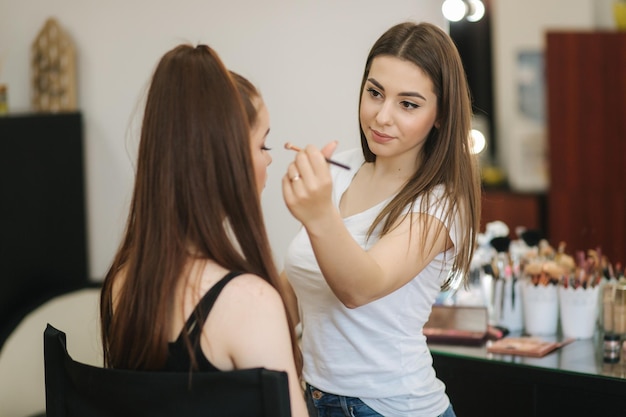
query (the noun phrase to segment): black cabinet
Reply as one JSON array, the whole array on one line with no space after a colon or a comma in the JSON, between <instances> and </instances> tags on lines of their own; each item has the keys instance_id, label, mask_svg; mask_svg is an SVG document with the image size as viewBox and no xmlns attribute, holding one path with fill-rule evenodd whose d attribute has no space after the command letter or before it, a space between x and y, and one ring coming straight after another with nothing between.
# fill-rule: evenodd
<instances>
[{"instance_id":1,"label":"black cabinet","mask_svg":"<svg viewBox=\"0 0 626 417\"><path fill-rule=\"evenodd\" d=\"M6 337L24 314L44 300L60 293L85 285L88 280L82 126L81 113L65 113L61 114L33 114L0 116L0 347Z\"/></svg>"},{"instance_id":2,"label":"black cabinet","mask_svg":"<svg viewBox=\"0 0 626 417\"><path fill-rule=\"evenodd\" d=\"M601 347L594 341L591 349L587 349L592 342L578 340L543 358L524 358L507 355L494 355L487 353L485 347L463 348L440 346L431 346L434 367L438 378L443 381L456 413L460 417L494 417L499 416L518 417L587 416L626 416L626 365L622 363L612 364L602 364Z\"/></svg>"}]
</instances>

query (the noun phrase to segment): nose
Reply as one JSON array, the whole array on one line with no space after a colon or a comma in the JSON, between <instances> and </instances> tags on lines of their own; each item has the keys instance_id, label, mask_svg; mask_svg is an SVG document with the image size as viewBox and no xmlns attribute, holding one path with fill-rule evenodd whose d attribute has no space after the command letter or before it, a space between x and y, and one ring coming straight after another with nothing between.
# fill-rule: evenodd
<instances>
[{"instance_id":1,"label":"nose","mask_svg":"<svg viewBox=\"0 0 626 417\"><path fill-rule=\"evenodd\" d=\"M384 101L381 105L376 115L376 121L381 125L387 125L391 123L391 104L393 104L388 101Z\"/></svg>"},{"instance_id":2,"label":"nose","mask_svg":"<svg viewBox=\"0 0 626 417\"><path fill-rule=\"evenodd\" d=\"M271 165L273 161L272 157L269 152L266 152L266 162L267 166Z\"/></svg>"}]
</instances>

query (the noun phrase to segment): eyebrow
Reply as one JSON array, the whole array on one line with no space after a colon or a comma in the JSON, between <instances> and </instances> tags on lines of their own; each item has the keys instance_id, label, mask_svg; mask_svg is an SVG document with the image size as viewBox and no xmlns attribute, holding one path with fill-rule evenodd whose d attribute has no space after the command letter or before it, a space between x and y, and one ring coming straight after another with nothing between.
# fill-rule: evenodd
<instances>
[{"instance_id":1,"label":"eyebrow","mask_svg":"<svg viewBox=\"0 0 626 417\"><path fill-rule=\"evenodd\" d=\"M397 95L401 96L416 97L424 100L427 101L427 99L421 94L417 92L401 92ZM366 80L373 84L382 91L384 92L385 90L383 86L377 81L373 78L369 78Z\"/></svg>"}]
</instances>

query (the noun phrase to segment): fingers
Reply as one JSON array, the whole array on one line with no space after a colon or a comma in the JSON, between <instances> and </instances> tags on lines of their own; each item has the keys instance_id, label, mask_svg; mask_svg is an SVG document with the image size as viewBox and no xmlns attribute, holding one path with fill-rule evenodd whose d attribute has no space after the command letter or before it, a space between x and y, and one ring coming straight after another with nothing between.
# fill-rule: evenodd
<instances>
[{"instance_id":1,"label":"fingers","mask_svg":"<svg viewBox=\"0 0 626 417\"><path fill-rule=\"evenodd\" d=\"M307 188L304 182L303 176L299 172L294 161L288 165L287 173L282 177L282 188L283 198L291 214L297 219L301 221L298 208L302 200L307 194Z\"/></svg>"},{"instance_id":2,"label":"fingers","mask_svg":"<svg viewBox=\"0 0 626 417\"><path fill-rule=\"evenodd\" d=\"M282 179L282 191L285 202L290 210L291 210L291 205L293 204L294 200L294 195L292 187L292 183L290 179L289 178L289 174L285 174Z\"/></svg>"},{"instance_id":3,"label":"fingers","mask_svg":"<svg viewBox=\"0 0 626 417\"><path fill-rule=\"evenodd\" d=\"M303 178L302 177L295 163L290 163L287 170L286 177L289 181L290 182L295 182L299 181Z\"/></svg>"},{"instance_id":4,"label":"fingers","mask_svg":"<svg viewBox=\"0 0 626 417\"><path fill-rule=\"evenodd\" d=\"M312 145L307 145L305 149L299 150L292 163L289 164L283 183L283 185L303 192L307 189L315 189L320 183L320 179L322 183L327 182L330 176L330 170L326 159L330 157L337 147L337 141L332 141L327 144L320 150Z\"/></svg>"},{"instance_id":5,"label":"fingers","mask_svg":"<svg viewBox=\"0 0 626 417\"><path fill-rule=\"evenodd\" d=\"M338 145L338 141L332 141L324 146L321 150L322 154L327 158L330 158L336 149Z\"/></svg>"},{"instance_id":6,"label":"fingers","mask_svg":"<svg viewBox=\"0 0 626 417\"><path fill-rule=\"evenodd\" d=\"M299 152L294 161L300 176L304 179L312 179L325 176L329 174L329 167L324 154L319 149L312 145L307 145L303 151ZM329 144L325 148L331 154L336 145Z\"/></svg>"},{"instance_id":7,"label":"fingers","mask_svg":"<svg viewBox=\"0 0 626 417\"><path fill-rule=\"evenodd\" d=\"M332 205L332 182L330 166L326 159L326 154L330 156L337 147L337 142L331 142L320 150L314 146L310 145L299 151L292 162L288 165L287 170L282 179L282 185L283 197L288 209L296 219L305 224L327 212Z\"/></svg>"},{"instance_id":8,"label":"fingers","mask_svg":"<svg viewBox=\"0 0 626 417\"><path fill-rule=\"evenodd\" d=\"M294 160L298 161L300 155L308 155L311 162L316 161L318 162L315 164L321 164L322 159L327 162L326 159L330 159L330 158L336 149L338 145L338 141L331 141L325 145L321 150L312 145L308 145L303 149L298 148L294 146L287 142L288 149L295 150L297 149L297 154ZM322 158L315 154L321 154Z\"/></svg>"}]
</instances>

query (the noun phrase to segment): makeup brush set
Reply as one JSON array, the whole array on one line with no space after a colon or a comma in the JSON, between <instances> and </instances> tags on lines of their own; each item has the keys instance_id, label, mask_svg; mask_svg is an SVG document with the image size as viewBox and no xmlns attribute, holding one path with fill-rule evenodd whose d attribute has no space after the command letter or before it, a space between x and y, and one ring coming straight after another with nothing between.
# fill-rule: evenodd
<instances>
[{"instance_id":1,"label":"makeup brush set","mask_svg":"<svg viewBox=\"0 0 626 417\"><path fill-rule=\"evenodd\" d=\"M568 337L583 338L591 337L597 323L601 299L599 287L604 284L610 284L612 289L620 283L626 288L626 280L620 262L613 266L603 254L600 247L586 251L577 251L574 257L566 253L566 244L560 241L557 250L549 244L540 230L526 230L521 228L516 231L518 239L510 240L508 227L499 223L491 226L491 234L482 237L482 246L477 249L475 256L481 259L473 264L475 268L480 268L480 280L489 314L490 323L507 329L512 332L520 332L533 335L552 335L557 333L559 322L563 334ZM605 293L605 299L609 299L611 293ZM579 311L584 304L585 311Z\"/></svg>"}]
</instances>

